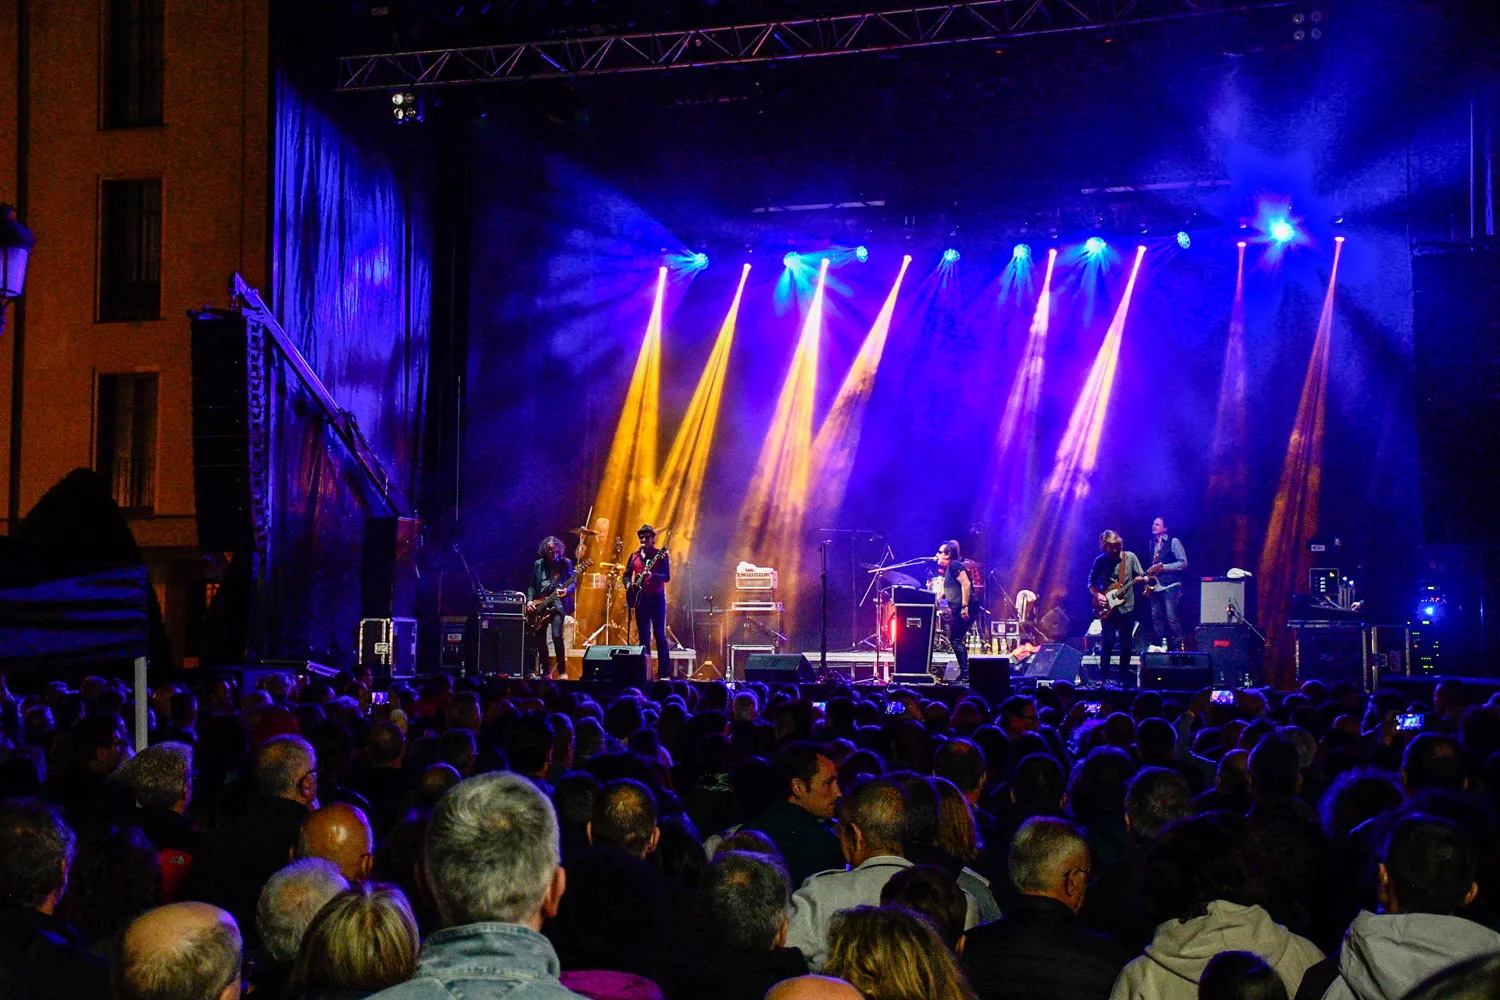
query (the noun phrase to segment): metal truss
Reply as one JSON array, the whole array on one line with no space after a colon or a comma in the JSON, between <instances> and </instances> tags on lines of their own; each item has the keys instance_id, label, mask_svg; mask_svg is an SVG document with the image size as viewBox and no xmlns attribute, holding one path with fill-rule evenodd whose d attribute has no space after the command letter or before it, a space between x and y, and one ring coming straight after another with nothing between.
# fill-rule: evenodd
<instances>
[{"instance_id":1,"label":"metal truss","mask_svg":"<svg viewBox=\"0 0 1500 1000\"><path fill-rule=\"evenodd\" d=\"M550 39L544 41L340 57L338 92L397 90L494 82L550 79L795 60L859 53L882 52L1121 26L1302 5L1306 0L979 0L968 2L717 27Z\"/></svg>"}]
</instances>

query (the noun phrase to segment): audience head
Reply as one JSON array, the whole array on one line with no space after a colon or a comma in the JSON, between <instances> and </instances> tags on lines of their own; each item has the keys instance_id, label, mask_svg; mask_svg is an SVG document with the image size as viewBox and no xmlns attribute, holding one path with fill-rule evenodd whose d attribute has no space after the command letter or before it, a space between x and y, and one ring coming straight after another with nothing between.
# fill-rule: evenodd
<instances>
[{"instance_id":1,"label":"audience head","mask_svg":"<svg viewBox=\"0 0 1500 1000\"><path fill-rule=\"evenodd\" d=\"M1198 993L1199 1000L1288 1000L1288 989L1277 972L1256 955L1246 951L1223 951L1209 960L1200 977Z\"/></svg>"},{"instance_id":2,"label":"audience head","mask_svg":"<svg viewBox=\"0 0 1500 1000\"><path fill-rule=\"evenodd\" d=\"M1285 738L1273 733L1261 737L1249 754L1250 791L1257 802L1290 798L1300 790L1302 780L1300 755L1295 745Z\"/></svg>"},{"instance_id":3,"label":"audience head","mask_svg":"<svg viewBox=\"0 0 1500 1000\"><path fill-rule=\"evenodd\" d=\"M929 920L901 906L860 906L835 913L829 922L826 972L850 982L868 1000L972 1000L973 994L952 953Z\"/></svg>"},{"instance_id":4,"label":"audience head","mask_svg":"<svg viewBox=\"0 0 1500 1000\"><path fill-rule=\"evenodd\" d=\"M714 927L717 940L730 950L745 952L766 952L784 943L789 918L790 890L786 871L778 858L772 855L742 851L729 851L719 854L709 865L699 886L706 915Z\"/></svg>"},{"instance_id":5,"label":"audience head","mask_svg":"<svg viewBox=\"0 0 1500 1000\"><path fill-rule=\"evenodd\" d=\"M1271 865L1243 817L1227 813L1211 813L1182 820L1169 826L1150 848L1142 865L1141 886L1158 919L1190 919L1205 914L1209 903L1220 900L1245 906L1266 904L1265 877Z\"/></svg>"},{"instance_id":6,"label":"audience head","mask_svg":"<svg viewBox=\"0 0 1500 1000\"><path fill-rule=\"evenodd\" d=\"M986 760L978 745L971 740L959 738L945 741L938 750L934 760L934 774L951 782L959 791L972 800L977 798L985 782L987 771Z\"/></svg>"},{"instance_id":7,"label":"audience head","mask_svg":"<svg viewBox=\"0 0 1500 1000\"><path fill-rule=\"evenodd\" d=\"M907 803L905 791L897 781L887 778L868 778L857 782L839 802L840 834L845 856L853 867L873 857L884 855L904 856L907 833Z\"/></svg>"},{"instance_id":8,"label":"audience head","mask_svg":"<svg viewBox=\"0 0 1500 1000\"><path fill-rule=\"evenodd\" d=\"M115 996L120 1000L236 1000L241 994L242 938L231 914L205 903L185 902L156 908L134 919L124 933L114 971Z\"/></svg>"},{"instance_id":9,"label":"audience head","mask_svg":"<svg viewBox=\"0 0 1500 1000\"><path fill-rule=\"evenodd\" d=\"M554 916L566 882L559 864L559 837L556 817L551 803L527 777L508 772L492 772L469 779L452 788L438 804L428 824L424 855L427 881L445 926L451 927L481 922L515 923L539 929L544 919Z\"/></svg>"},{"instance_id":10,"label":"audience head","mask_svg":"<svg viewBox=\"0 0 1500 1000\"><path fill-rule=\"evenodd\" d=\"M937 801L937 816L936 833L933 843L939 849L969 865L978 864L982 859L982 851L977 823L973 810L968 800L953 783L944 778L935 777L929 780Z\"/></svg>"},{"instance_id":11,"label":"audience head","mask_svg":"<svg viewBox=\"0 0 1500 1000\"><path fill-rule=\"evenodd\" d=\"M956 952L960 952L967 918L967 896L951 872L935 866L915 865L897 871L883 886L880 897L880 905L905 907L929 919L947 945Z\"/></svg>"},{"instance_id":12,"label":"audience head","mask_svg":"<svg viewBox=\"0 0 1500 1000\"><path fill-rule=\"evenodd\" d=\"M819 819L826 820L832 818L840 795L837 766L824 746L807 742L792 742L783 747L776 755L774 766L786 800L804 809Z\"/></svg>"},{"instance_id":13,"label":"audience head","mask_svg":"<svg viewBox=\"0 0 1500 1000\"><path fill-rule=\"evenodd\" d=\"M99 711L87 715L76 723L68 733L70 752L75 768L80 771L90 771L100 774L112 774L133 752L128 730L122 718L114 712Z\"/></svg>"},{"instance_id":14,"label":"audience head","mask_svg":"<svg viewBox=\"0 0 1500 1000\"><path fill-rule=\"evenodd\" d=\"M1138 768L1127 752L1115 747L1106 746L1094 749L1075 767L1069 783L1069 805L1076 819L1085 825L1111 819L1121 819L1124 815L1125 785Z\"/></svg>"},{"instance_id":15,"label":"audience head","mask_svg":"<svg viewBox=\"0 0 1500 1000\"><path fill-rule=\"evenodd\" d=\"M1010 784L1010 799L1017 806L1039 808L1060 809L1066 790L1066 776L1060 763L1050 753L1032 753L1025 756L1017 763Z\"/></svg>"},{"instance_id":16,"label":"audience head","mask_svg":"<svg viewBox=\"0 0 1500 1000\"><path fill-rule=\"evenodd\" d=\"M0 905L51 914L65 893L70 869L75 858L76 836L54 808L36 799L14 799L0 803Z\"/></svg>"},{"instance_id":17,"label":"audience head","mask_svg":"<svg viewBox=\"0 0 1500 1000\"><path fill-rule=\"evenodd\" d=\"M1083 904L1092 865L1087 843L1081 831L1071 823L1060 819L1037 817L1022 823L1010 846L1008 863L1011 882L1022 895L1052 898L1078 913Z\"/></svg>"},{"instance_id":18,"label":"audience head","mask_svg":"<svg viewBox=\"0 0 1500 1000\"><path fill-rule=\"evenodd\" d=\"M1014 739L1023 733L1036 731L1039 726L1036 705L1031 698L1021 695L1016 695L1002 702L999 711L999 725L1009 739Z\"/></svg>"},{"instance_id":19,"label":"audience head","mask_svg":"<svg viewBox=\"0 0 1500 1000\"><path fill-rule=\"evenodd\" d=\"M267 951L277 963L288 966L296 959L303 936L317 913L334 896L349 888L349 882L332 862L318 858L309 858L294 862L272 875L260 892L256 915L256 927Z\"/></svg>"},{"instance_id":20,"label":"audience head","mask_svg":"<svg viewBox=\"0 0 1500 1000\"><path fill-rule=\"evenodd\" d=\"M1426 913L1449 915L1474 900L1477 895L1477 854L1471 836L1453 822L1421 814L1410 814L1398 820L1387 837L1379 870L1381 903L1386 911L1400 913Z\"/></svg>"},{"instance_id":21,"label":"audience head","mask_svg":"<svg viewBox=\"0 0 1500 1000\"><path fill-rule=\"evenodd\" d=\"M377 767L398 767L404 757L406 742L402 728L388 721L371 726L367 742L371 763Z\"/></svg>"},{"instance_id":22,"label":"audience head","mask_svg":"<svg viewBox=\"0 0 1500 1000\"><path fill-rule=\"evenodd\" d=\"M130 826L106 826L97 828L79 840L75 857L68 873L67 892L56 912L92 946L108 946L134 917L162 903L162 868L158 851L137 828Z\"/></svg>"},{"instance_id":23,"label":"audience head","mask_svg":"<svg viewBox=\"0 0 1500 1000\"><path fill-rule=\"evenodd\" d=\"M1435 733L1422 733L1409 743L1403 755L1401 774L1402 782L1409 796L1431 789L1458 791L1468 786L1462 753L1458 741L1451 737Z\"/></svg>"},{"instance_id":24,"label":"audience head","mask_svg":"<svg viewBox=\"0 0 1500 1000\"><path fill-rule=\"evenodd\" d=\"M308 993L367 992L379 991L411 979L415 973L420 942L417 925L405 895L396 886L363 882L335 896L318 911L303 937L291 978L292 990Z\"/></svg>"},{"instance_id":25,"label":"audience head","mask_svg":"<svg viewBox=\"0 0 1500 1000\"><path fill-rule=\"evenodd\" d=\"M1226 751L1220 759L1216 774L1215 786L1220 795L1233 801L1246 799L1250 796L1249 752L1237 748Z\"/></svg>"},{"instance_id":26,"label":"audience head","mask_svg":"<svg viewBox=\"0 0 1500 1000\"><path fill-rule=\"evenodd\" d=\"M318 776L316 755L310 743L298 736L282 735L267 740L255 747L251 754L250 769L258 792L264 796L284 798L312 807L317 801Z\"/></svg>"},{"instance_id":27,"label":"audience head","mask_svg":"<svg viewBox=\"0 0 1500 1000\"><path fill-rule=\"evenodd\" d=\"M1341 773L1322 797L1319 804L1320 819L1325 834L1336 841L1342 842L1355 828L1383 812L1396 808L1403 802L1403 796L1399 786L1389 773L1372 769L1359 769Z\"/></svg>"},{"instance_id":28,"label":"audience head","mask_svg":"<svg viewBox=\"0 0 1500 1000\"><path fill-rule=\"evenodd\" d=\"M555 732L553 724L546 712L534 711L524 714L512 721L506 748L507 759L512 770L531 776L543 776L552 761L554 748Z\"/></svg>"},{"instance_id":29,"label":"audience head","mask_svg":"<svg viewBox=\"0 0 1500 1000\"><path fill-rule=\"evenodd\" d=\"M765 995L764 1000L865 1000L859 990L844 980L824 975L807 975L786 979L774 985Z\"/></svg>"},{"instance_id":30,"label":"audience head","mask_svg":"<svg viewBox=\"0 0 1500 1000\"><path fill-rule=\"evenodd\" d=\"M178 742L162 742L144 749L122 765L118 772L118 778L139 805L147 808L172 810L180 813L186 810L191 797L193 746Z\"/></svg>"},{"instance_id":31,"label":"audience head","mask_svg":"<svg viewBox=\"0 0 1500 1000\"><path fill-rule=\"evenodd\" d=\"M1460 963L1434 975L1406 995L1404 1000L1500 1000L1500 955L1488 955Z\"/></svg>"},{"instance_id":32,"label":"audience head","mask_svg":"<svg viewBox=\"0 0 1500 1000\"><path fill-rule=\"evenodd\" d=\"M370 822L361 809L342 803L332 803L309 814L303 822L296 847L296 858L322 858L336 865L344 877L351 882L368 879L373 862L374 840Z\"/></svg>"},{"instance_id":33,"label":"audience head","mask_svg":"<svg viewBox=\"0 0 1500 1000\"><path fill-rule=\"evenodd\" d=\"M637 858L643 858L657 848L660 836L656 801L652 791L639 781L623 778L605 783L594 796L590 829L590 840L596 845L613 847Z\"/></svg>"},{"instance_id":34,"label":"audience head","mask_svg":"<svg viewBox=\"0 0 1500 1000\"><path fill-rule=\"evenodd\" d=\"M1127 785L1125 807L1126 822L1133 838L1141 842L1154 840L1170 824L1192 814L1192 796L1186 781L1177 771L1158 767L1148 767L1137 773Z\"/></svg>"}]
</instances>

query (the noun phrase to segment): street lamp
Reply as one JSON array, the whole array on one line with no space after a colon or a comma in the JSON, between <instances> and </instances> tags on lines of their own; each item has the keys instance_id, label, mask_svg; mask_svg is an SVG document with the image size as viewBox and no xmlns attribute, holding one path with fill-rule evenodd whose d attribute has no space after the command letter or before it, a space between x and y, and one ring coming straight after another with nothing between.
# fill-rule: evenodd
<instances>
[{"instance_id":1,"label":"street lamp","mask_svg":"<svg viewBox=\"0 0 1500 1000\"><path fill-rule=\"evenodd\" d=\"M13 207L8 204L0 204L0 335L3 335L6 318L6 307L11 299L19 298L23 293L29 253L35 244L35 238L31 231L16 220Z\"/></svg>"}]
</instances>

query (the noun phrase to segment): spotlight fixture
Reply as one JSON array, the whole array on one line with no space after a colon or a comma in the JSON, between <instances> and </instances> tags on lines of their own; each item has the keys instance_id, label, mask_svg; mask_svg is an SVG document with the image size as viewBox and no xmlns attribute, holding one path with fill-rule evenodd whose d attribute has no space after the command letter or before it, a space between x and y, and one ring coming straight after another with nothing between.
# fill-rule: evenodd
<instances>
[{"instance_id":1,"label":"spotlight fixture","mask_svg":"<svg viewBox=\"0 0 1500 1000\"><path fill-rule=\"evenodd\" d=\"M1346 241L1344 235L1339 235L1335 237L1335 242L1341 244Z\"/></svg>"},{"instance_id":2,"label":"spotlight fixture","mask_svg":"<svg viewBox=\"0 0 1500 1000\"><path fill-rule=\"evenodd\" d=\"M1238 241L1236 245L1238 248L1242 249L1246 248L1247 244L1245 241Z\"/></svg>"},{"instance_id":3,"label":"spotlight fixture","mask_svg":"<svg viewBox=\"0 0 1500 1000\"><path fill-rule=\"evenodd\" d=\"M1279 243L1288 243L1296 236L1296 231L1290 222L1285 219L1276 219L1269 225L1269 233L1273 240Z\"/></svg>"},{"instance_id":4,"label":"spotlight fixture","mask_svg":"<svg viewBox=\"0 0 1500 1000\"><path fill-rule=\"evenodd\" d=\"M859 262L863 263L867 261L869 256L869 252L867 248L861 245L855 248L854 253L855 257Z\"/></svg>"},{"instance_id":5,"label":"spotlight fixture","mask_svg":"<svg viewBox=\"0 0 1500 1000\"><path fill-rule=\"evenodd\" d=\"M791 267L798 263L798 255L794 252L789 251L782 258L784 266Z\"/></svg>"},{"instance_id":6,"label":"spotlight fixture","mask_svg":"<svg viewBox=\"0 0 1500 1000\"><path fill-rule=\"evenodd\" d=\"M1085 242L1084 247L1086 252L1092 256L1098 256L1104 252L1107 246L1106 242L1102 238L1096 237L1090 237Z\"/></svg>"},{"instance_id":7,"label":"spotlight fixture","mask_svg":"<svg viewBox=\"0 0 1500 1000\"><path fill-rule=\"evenodd\" d=\"M696 252L691 255L691 262L695 267L704 268L709 264L708 256L704 252Z\"/></svg>"},{"instance_id":8,"label":"spotlight fixture","mask_svg":"<svg viewBox=\"0 0 1500 1000\"><path fill-rule=\"evenodd\" d=\"M391 94L391 101L393 105L399 107L407 104L411 104L415 103L415 95L409 92L402 92L398 91Z\"/></svg>"},{"instance_id":9,"label":"spotlight fixture","mask_svg":"<svg viewBox=\"0 0 1500 1000\"><path fill-rule=\"evenodd\" d=\"M951 264L959 260L961 254L956 248L949 248L944 251L942 258L943 262Z\"/></svg>"},{"instance_id":10,"label":"spotlight fixture","mask_svg":"<svg viewBox=\"0 0 1500 1000\"><path fill-rule=\"evenodd\" d=\"M1191 236L1185 231L1179 231L1176 236L1176 241L1178 246L1185 250L1191 248Z\"/></svg>"},{"instance_id":11,"label":"spotlight fixture","mask_svg":"<svg viewBox=\"0 0 1500 1000\"><path fill-rule=\"evenodd\" d=\"M1032 253L1031 248L1026 244L1022 243L1016 245L1013 249L1013 259L1020 261L1030 260Z\"/></svg>"},{"instance_id":12,"label":"spotlight fixture","mask_svg":"<svg viewBox=\"0 0 1500 1000\"><path fill-rule=\"evenodd\" d=\"M392 120L394 124L407 124L422 121L422 110L421 105L415 93L410 91L396 91L391 94L391 102Z\"/></svg>"}]
</instances>

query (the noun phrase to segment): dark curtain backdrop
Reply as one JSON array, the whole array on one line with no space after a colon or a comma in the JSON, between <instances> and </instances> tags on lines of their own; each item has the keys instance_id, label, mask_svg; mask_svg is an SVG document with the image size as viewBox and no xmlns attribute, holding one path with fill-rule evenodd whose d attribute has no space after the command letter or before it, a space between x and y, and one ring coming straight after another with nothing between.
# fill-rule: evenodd
<instances>
[{"instance_id":1,"label":"dark curtain backdrop","mask_svg":"<svg viewBox=\"0 0 1500 1000\"><path fill-rule=\"evenodd\" d=\"M409 498L418 496L430 322L432 234L428 208L425 157L404 137L370 131L344 118L367 109L347 104L324 108L281 76L275 86L272 308L341 408L351 413L389 478ZM351 663L356 655L362 534L365 515L386 513L311 397L284 364L273 381L272 533L268 587L272 618L265 652L272 656L308 656L334 663Z\"/></svg>"}]
</instances>

